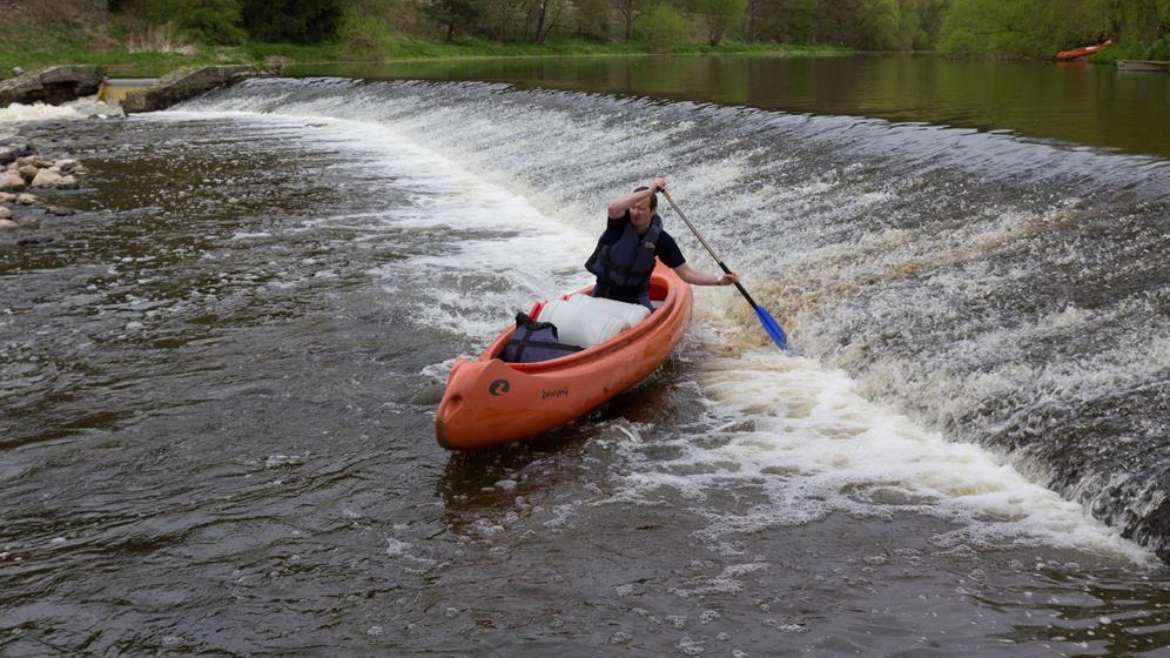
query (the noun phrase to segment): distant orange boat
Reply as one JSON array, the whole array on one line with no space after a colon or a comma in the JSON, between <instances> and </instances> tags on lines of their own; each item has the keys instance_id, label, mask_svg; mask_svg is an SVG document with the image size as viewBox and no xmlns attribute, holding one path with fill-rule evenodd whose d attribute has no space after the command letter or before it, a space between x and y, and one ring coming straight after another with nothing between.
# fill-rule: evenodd
<instances>
[{"instance_id":1,"label":"distant orange boat","mask_svg":"<svg viewBox=\"0 0 1170 658\"><path fill-rule=\"evenodd\" d=\"M1058 52L1055 56L1057 60L1072 60L1096 53L1112 44L1111 39L1096 45Z\"/></svg>"},{"instance_id":2,"label":"distant orange boat","mask_svg":"<svg viewBox=\"0 0 1170 658\"><path fill-rule=\"evenodd\" d=\"M681 339L691 318L694 294L676 273L658 262L651 276L650 297L658 308L630 328L605 341L566 356L530 363L505 362L500 358L516 327L512 326L500 333L476 360L456 359L436 415L436 439L444 448L460 450L485 447L538 436L583 415L641 381L661 365ZM530 313L535 318L541 304ZM589 294L590 286L577 294Z\"/></svg>"}]
</instances>

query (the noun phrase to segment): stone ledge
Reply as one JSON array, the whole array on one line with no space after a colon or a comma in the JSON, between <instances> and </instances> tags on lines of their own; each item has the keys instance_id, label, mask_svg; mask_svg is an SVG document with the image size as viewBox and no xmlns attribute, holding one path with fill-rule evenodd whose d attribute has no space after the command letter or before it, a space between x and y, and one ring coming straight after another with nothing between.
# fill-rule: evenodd
<instances>
[{"instance_id":1,"label":"stone ledge","mask_svg":"<svg viewBox=\"0 0 1170 658\"><path fill-rule=\"evenodd\" d=\"M230 85L257 73L252 67L240 65L226 65L179 69L165 76L150 88L129 93L122 103L122 109L127 114L162 110L174 104L218 87Z\"/></svg>"},{"instance_id":2,"label":"stone ledge","mask_svg":"<svg viewBox=\"0 0 1170 658\"><path fill-rule=\"evenodd\" d=\"M29 104L40 102L51 104L58 104L96 93L103 78L101 70L95 65L65 65L52 67L28 73L0 82L0 108L16 103Z\"/></svg>"}]
</instances>

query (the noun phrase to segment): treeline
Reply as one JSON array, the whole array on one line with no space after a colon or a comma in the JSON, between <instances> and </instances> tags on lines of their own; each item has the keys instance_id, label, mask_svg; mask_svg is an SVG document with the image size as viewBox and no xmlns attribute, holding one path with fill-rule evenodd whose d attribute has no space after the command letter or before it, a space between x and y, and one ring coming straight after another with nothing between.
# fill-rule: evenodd
<instances>
[{"instance_id":1,"label":"treeline","mask_svg":"<svg viewBox=\"0 0 1170 658\"><path fill-rule=\"evenodd\" d=\"M1170 0L950 0L943 25L939 46L943 51L954 54L1000 54L1036 57L1049 57L1058 50L1110 40L1116 44L1106 51L1110 57L1170 60Z\"/></svg>"},{"instance_id":2,"label":"treeline","mask_svg":"<svg viewBox=\"0 0 1170 658\"><path fill-rule=\"evenodd\" d=\"M209 45L234 45L248 40L310 44L339 40L359 53L376 50L380 43L395 36L444 41L481 39L498 42L546 43L551 39L571 38L613 43L638 41L660 50L695 41L718 45L726 40L830 45L869 50L929 49L937 41L949 0L109 0L116 28L123 36L167 24L185 37Z\"/></svg>"},{"instance_id":3,"label":"treeline","mask_svg":"<svg viewBox=\"0 0 1170 658\"><path fill-rule=\"evenodd\" d=\"M715 46L727 40L837 46L862 50L937 50L956 55L987 54L1048 57L1058 50L1114 39L1116 55L1156 59L1170 59L1170 0L108 0L113 23L125 34L165 25L191 40L211 45L236 45L248 40L299 44L340 43L350 56L375 57L394 39L545 44L551 40L576 39L605 43L638 42L652 50L669 51L685 43L704 42Z\"/></svg>"}]
</instances>

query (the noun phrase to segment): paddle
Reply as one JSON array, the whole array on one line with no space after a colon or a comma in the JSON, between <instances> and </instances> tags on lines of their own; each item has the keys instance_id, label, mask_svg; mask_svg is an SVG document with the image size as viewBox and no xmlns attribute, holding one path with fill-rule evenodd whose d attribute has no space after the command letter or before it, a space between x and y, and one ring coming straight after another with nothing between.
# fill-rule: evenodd
<instances>
[{"instance_id":1,"label":"paddle","mask_svg":"<svg viewBox=\"0 0 1170 658\"><path fill-rule=\"evenodd\" d=\"M788 351L786 336L781 327L765 308L758 305L739 282L734 282L736 287L753 309L765 331L782 351ZM682 219L687 226L694 234L723 271L727 273L732 272L717 255L696 228L674 202L668 191L662 190L663 194L672 208Z\"/></svg>"}]
</instances>

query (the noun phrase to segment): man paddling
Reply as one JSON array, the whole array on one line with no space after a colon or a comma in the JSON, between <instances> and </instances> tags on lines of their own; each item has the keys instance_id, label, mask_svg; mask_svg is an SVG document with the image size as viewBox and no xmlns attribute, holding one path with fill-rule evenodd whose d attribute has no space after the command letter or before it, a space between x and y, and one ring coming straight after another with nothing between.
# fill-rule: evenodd
<instances>
[{"instance_id":1,"label":"man paddling","mask_svg":"<svg viewBox=\"0 0 1170 658\"><path fill-rule=\"evenodd\" d=\"M649 284L656 257L677 273L682 280L694 285L730 285L739 281L738 273L730 272L717 276L701 272L687 263L676 242L662 227L662 219L656 214L657 192L666 190L665 178L655 178L650 185L636 188L632 193L613 200L608 207L608 224L586 264L586 269L597 276L594 296L643 305L653 310L649 295Z\"/></svg>"}]
</instances>

